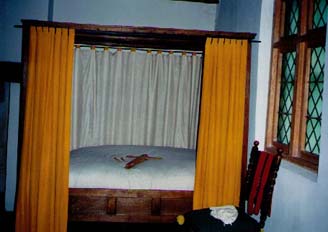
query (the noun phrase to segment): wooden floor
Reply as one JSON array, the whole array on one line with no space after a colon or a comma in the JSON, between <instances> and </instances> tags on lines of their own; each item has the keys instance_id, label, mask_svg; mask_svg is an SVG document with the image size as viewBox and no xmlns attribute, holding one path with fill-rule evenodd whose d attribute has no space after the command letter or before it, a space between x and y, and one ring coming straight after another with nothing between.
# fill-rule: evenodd
<instances>
[{"instance_id":1,"label":"wooden floor","mask_svg":"<svg viewBox=\"0 0 328 232\"><path fill-rule=\"evenodd\" d=\"M182 229L176 224L146 224L124 223L100 223L82 222L76 223L78 222L68 222L67 232L79 232L83 231L102 232L104 231L109 232L133 232L137 231L148 232L178 232ZM14 217L12 213L0 213L0 232L14 232Z\"/></svg>"}]
</instances>

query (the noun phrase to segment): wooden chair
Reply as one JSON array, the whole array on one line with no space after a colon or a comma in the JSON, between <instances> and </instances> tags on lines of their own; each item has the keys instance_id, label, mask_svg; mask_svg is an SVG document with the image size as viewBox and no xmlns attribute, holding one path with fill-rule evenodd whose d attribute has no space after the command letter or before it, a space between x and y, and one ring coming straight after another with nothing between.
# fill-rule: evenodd
<instances>
[{"instance_id":1,"label":"wooden chair","mask_svg":"<svg viewBox=\"0 0 328 232\"><path fill-rule=\"evenodd\" d=\"M241 204L247 203L246 209L243 207L236 207L238 212L238 216L232 224L225 224L220 220L210 215L212 209L208 208L191 211L183 215L178 216L178 222L182 227L182 231L207 232L258 232L264 227L267 217L271 215L271 204L274 187L282 156L282 151L280 148L276 154L259 151L258 148L259 142L255 141L251 152L244 185L244 192ZM255 219L251 216L252 214L256 215L260 213L260 217L259 221Z\"/></svg>"}]
</instances>

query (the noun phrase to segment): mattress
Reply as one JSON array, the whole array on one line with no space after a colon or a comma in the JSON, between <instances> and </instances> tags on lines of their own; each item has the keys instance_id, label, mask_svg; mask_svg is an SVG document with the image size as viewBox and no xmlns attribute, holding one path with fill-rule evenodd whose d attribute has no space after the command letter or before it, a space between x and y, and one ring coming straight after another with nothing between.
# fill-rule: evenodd
<instances>
[{"instance_id":1,"label":"mattress","mask_svg":"<svg viewBox=\"0 0 328 232\"><path fill-rule=\"evenodd\" d=\"M167 147L145 146L123 145L103 145L105 146L86 147L77 149L71 151L70 162L69 188L99 188L122 189L142 189L165 190L188 190L192 191L194 187L195 163L196 151L191 149ZM151 157L156 157L161 159L150 159L138 164L130 169L125 168L126 163L132 160L131 156L137 156L145 154Z\"/></svg>"}]
</instances>

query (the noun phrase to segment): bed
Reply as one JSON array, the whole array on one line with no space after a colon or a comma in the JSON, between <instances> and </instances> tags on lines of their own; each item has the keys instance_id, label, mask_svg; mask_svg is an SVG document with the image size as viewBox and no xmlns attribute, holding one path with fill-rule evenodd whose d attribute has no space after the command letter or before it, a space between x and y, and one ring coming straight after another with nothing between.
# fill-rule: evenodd
<instances>
[{"instance_id":1,"label":"bed","mask_svg":"<svg viewBox=\"0 0 328 232\"><path fill-rule=\"evenodd\" d=\"M69 194L69 220L74 221L96 221L119 222L157 222L166 223L175 221L176 216L192 209L192 202L195 168L195 159L196 153L194 149L153 146L119 145L106 145L102 146L87 147L76 149L71 151L70 165ZM126 169L125 165L135 157L146 153L149 157L153 157L156 159L150 159L136 165L130 169Z\"/></svg>"},{"instance_id":2,"label":"bed","mask_svg":"<svg viewBox=\"0 0 328 232\"><path fill-rule=\"evenodd\" d=\"M99 177L95 180L88 179L95 174L90 174L87 167L74 173L73 169L84 160L85 164L94 165L90 160L89 149L99 150L100 153L91 156L104 165L103 169L98 166L96 170L105 172L108 170L107 163L101 161L99 156L105 156L107 161L112 163L114 168L118 169L122 172L132 172L141 170L149 165L167 161L166 156L161 153L162 160L148 160L129 170L124 170L124 163L119 163L113 158L127 155L119 152L106 156L100 154L103 147L93 148L90 147L72 151L70 168L69 207L69 221L76 221L134 222L161 222L166 223L175 221L178 214L182 214L192 209L193 191L191 187L182 186L166 188L158 185L158 181L147 183L153 187L137 186L136 180L140 180L134 176L133 180L127 183L134 185L132 189L119 186L95 186L99 181L110 184L109 177ZM20 111L19 154L22 148L26 94L26 90L28 75L30 36L30 26L45 26L55 28L70 28L75 30L74 44L81 44L140 48L173 49L191 51L204 51L207 37L219 38L246 39L250 41L254 38L256 34L246 33L235 33L216 31L188 30L166 28L92 25L56 22L49 22L30 20L23 20L23 56L22 61L24 65ZM243 150L243 170L245 170L247 153L249 84L250 48L248 52L247 83L245 109L245 124ZM92 183L88 185L75 179L74 175L79 176L84 181ZM185 165L186 161L179 160L178 165ZM76 154L82 150L88 154L80 155ZM161 174L165 181L171 177ZM187 184L187 180L176 182ZM176 155L175 159L183 157ZM128 186L125 178L124 183ZM67 167L65 162L63 168ZM177 181L176 177L172 179Z\"/></svg>"}]
</instances>

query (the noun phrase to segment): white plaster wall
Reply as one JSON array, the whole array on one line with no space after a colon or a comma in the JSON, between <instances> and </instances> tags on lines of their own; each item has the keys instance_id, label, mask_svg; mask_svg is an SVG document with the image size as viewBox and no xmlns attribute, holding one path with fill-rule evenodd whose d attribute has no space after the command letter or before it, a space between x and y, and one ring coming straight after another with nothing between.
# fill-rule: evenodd
<instances>
[{"instance_id":1,"label":"white plaster wall","mask_svg":"<svg viewBox=\"0 0 328 232\"><path fill-rule=\"evenodd\" d=\"M214 30L216 11L216 4L208 4L193 2L189 2L165 0L97 0L93 1L87 0L55 0L54 5L54 21L63 21L85 23L90 23L110 25L148 26L152 26L168 28L200 29L209 30Z\"/></svg>"},{"instance_id":2,"label":"white plaster wall","mask_svg":"<svg viewBox=\"0 0 328 232\"><path fill-rule=\"evenodd\" d=\"M12 211L14 206L15 198L16 187L17 169L17 155L18 135L19 113L19 104L20 88L20 84L16 83L10 83L10 97L9 114L8 131L7 154L7 172L6 181L5 204L5 209L8 211Z\"/></svg>"},{"instance_id":3,"label":"white plaster wall","mask_svg":"<svg viewBox=\"0 0 328 232\"><path fill-rule=\"evenodd\" d=\"M219 5L217 9L217 15L216 30L222 31L243 32L250 32L256 34L255 40L259 40L260 21L261 7L261 0L236 0L232 1L226 0L221 0ZM258 53L263 43L256 43L252 43L251 58L250 88L250 96L249 119L249 141L248 150L250 150L252 146L252 141L259 140L261 145L263 145L262 139L255 136L255 132L257 123L255 114L257 109L258 108L256 104L258 83L257 82L258 58ZM252 17L249 17L251 13Z\"/></svg>"},{"instance_id":4,"label":"white plaster wall","mask_svg":"<svg viewBox=\"0 0 328 232\"><path fill-rule=\"evenodd\" d=\"M217 15L216 22L215 27L216 25L216 30L223 31L236 31L237 23L237 13L236 9L238 9L237 5L239 1L239 0L230 1L228 0L220 0L220 2L217 7Z\"/></svg>"},{"instance_id":5,"label":"white plaster wall","mask_svg":"<svg viewBox=\"0 0 328 232\"><path fill-rule=\"evenodd\" d=\"M16 25L21 25L21 19L32 19L47 20L48 8L48 1L40 0L0 0L0 18L0 61L6 61L19 62L21 61L22 29L13 27ZM19 107L20 85L16 83L12 83L10 87L10 108L8 130L7 157L7 174L6 181L5 204L5 209L11 212L14 208L15 194L16 190L17 164L17 154L18 132Z\"/></svg>"},{"instance_id":6,"label":"white plaster wall","mask_svg":"<svg viewBox=\"0 0 328 232\"><path fill-rule=\"evenodd\" d=\"M5 61L20 62L21 60L22 29L13 27L16 25L21 25L21 19L32 19L47 20L48 10L48 0L0 0L0 14L1 18L0 23L0 61Z\"/></svg>"},{"instance_id":7,"label":"white plaster wall","mask_svg":"<svg viewBox=\"0 0 328 232\"><path fill-rule=\"evenodd\" d=\"M258 69L253 71L256 73L255 84L257 86L256 90L254 89L251 91L256 91L255 106L256 106L254 122L255 123L254 132L254 138L262 142L260 144L260 150L264 147L267 112L268 95L271 59L272 28L273 14L273 0L262 0L262 4L260 18L260 27L258 33L258 39L260 42L258 52Z\"/></svg>"}]
</instances>

